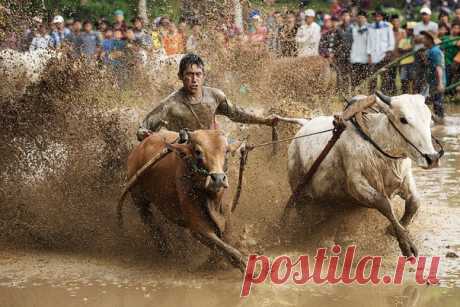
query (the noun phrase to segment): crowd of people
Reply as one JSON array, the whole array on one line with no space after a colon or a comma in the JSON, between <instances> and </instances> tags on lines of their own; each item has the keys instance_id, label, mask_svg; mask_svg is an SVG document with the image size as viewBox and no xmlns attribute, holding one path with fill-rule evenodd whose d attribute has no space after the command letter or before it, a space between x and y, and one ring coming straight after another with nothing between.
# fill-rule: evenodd
<instances>
[{"instance_id":1,"label":"crowd of people","mask_svg":"<svg viewBox=\"0 0 460 307\"><path fill-rule=\"evenodd\" d=\"M94 23L88 20L66 19L56 15L49 25L38 18L34 18L35 26L26 31L24 39L17 42L17 48L24 47L30 50L69 47L75 55L100 61L117 67L128 56L136 57L140 52L161 52L167 56L200 51L200 46L210 41L226 48L245 46L252 48L263 48L280 57L298 57L321 56L328 59L338 73L338 88L349 88L357 85L375 71L406 53L414 54L402 60L382 75L381 87L388 94L397 94L397 79L401 82L401 91L405 93L421 92L428 83L437 116L443 117L443 95L446 85L460 80L460 41L455 40L460 34L460 8L450 7L444 0L439 10L437 23L429 6L423 6L419 12L419 20L409 20L397 15L386 15L383 10L366 11L365 6L349 6L337 0L332 0L329 12L317 12L307 7L294 11L274 11L263 13L255 8L249 11L245 24L238 24L234 16L221 16L221 20L211 29L207 27L205 33L199 19L181 19L176 23L166 16L157 17L151 25L138 16L127 23L123 10L116 10L111 23L104 17ZM444 40L443 52L437 45ZM377 85L372 81L371 88Z\"/></svg>"}]
</instances>

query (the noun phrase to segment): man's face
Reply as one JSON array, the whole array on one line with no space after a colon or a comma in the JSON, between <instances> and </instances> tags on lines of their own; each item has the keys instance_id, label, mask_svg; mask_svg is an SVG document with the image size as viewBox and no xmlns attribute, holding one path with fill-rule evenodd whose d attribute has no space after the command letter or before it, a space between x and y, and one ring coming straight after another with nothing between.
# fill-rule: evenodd
<instances>
[{"instance_id":1,"label":"man's face","mask_svg":"<svg viewBox=\"0 0 460 307\"><path fill-rule=\"evenodd\" d=\"M169 19L165 18L161 20L161 22L160 26L167 29L169 27L170 23Z\"/></svg>"},{"instance_id":2,"label":"man's face","mask_svg":"<svg viewBox=\"0 0 460 307\"><path fill-rule=\"evenodd\" d=\"M76 23L75 21L72 27L73 31L77 33L81 31L82 26L80 22L76 21Z\"/></svg>"},{"instance_id":3,"label":"man's face","mask_svg":"<svg viewBox=\"0 0 460 307\"><path fill-rule=\"evenodd\" d=\"M104 35L105 38L108 39L112 39L113 35L113 32L111 30L107 30Z\"/></svg>"},{"instance_id":4,"label":"man's face","mask_svg":"<svg viewBox=\"0 0 460 307\"><path fill-rule=\"evenodd\" d=\"M391 22L394 28L399 29L400 27L400 22L399 18L393 18Z\"/></svg>"},{"instance_id":5,"label":"man's face","mask_svg":"<svg viewBox=\"0 0 460 307\"><path fill-rule=\"evenodd\" d=\"M86 32L91 32L92 30L92 24L90 23L85 23L84 30Z\"/></svg>"},{"instance_id":6,"label":"man's face","mask_svg":"<svg viewBox=\"0 0 460 307\"><path fill-rule=\"evenodd\" d=\"M194 25L192 28L192 32L195 34L199 34L201 30L201 29L200 25Z\"/></svg>"},{"instance_id":7,"label":"man's face","mask_svg":"<svg viewBox=\"0 0 460 307\"><path fill-rule=\"evenodd\" d=\"M427 48L431 48L433 44L432 40L426 35L424 35L423 38L423 45Z\"/></svg>"},{"instance_id":8,"label":"man's face","mask_svg":"<svg viewBox=\"0 0 460 307\"><path fill-rule=\"evenodd\" d=\"M143 27L142 22L139 20L135 20L134 25L134 26L137 30L141 30Z\"/></svg>"},{"instance_id":9,"label":"man's face","mask_svg":"<svg viewBox=\"0 0 460 307\"><path fill-rule=\"evenodd\" d=\"M178 24L178 27L179 31L184 32L186 32L187 28L187 24L186 22L182 22Z\"/></svg>"},{"instance_id":10,"label":"man's face","mask_svg":"<svg viewBox=\"0 0 460 307\"><path fill-rule=\"evenodd\" d=\"M452 35L455 36L459 36L460 34L460 25L454 25L452 28Z\"/></svg>"},{"instance_id":11,"label":"man's face","mask_svg":"<svg viewBox=\"0 0 460 307\"><path fill-rule=\"evenodd\" d=\"M64 23L55 23L57 29L59 30L63 30L64 28Z\"/></svg>"},{"instance_id":12,"label":"man's face","mask_svg":"<svg viewBox=\"0 0 460 307\"><path fill-rule=\"evenodd\" d=\"M367 20L365 16L360 15L360 16L357 17L357 20L359 25L363 25L365 24Z\"/></svg>"},{"instance_id":13,"label":"man's face","mask_svg":"<svg viewBox=\"0 0 460 307\"><path fill-rule=\"evenodd\" d=\"M431 17L432 16L425 13L424 13L421 15L422 21L426 23L430 21Z\"/></svg>"},{"instance_id":14,"label":"man's face","mask_svg":"<svg viewBox=\"0 0 460 307\"><path fill-rule=\"evenodd\" d=\"M287 16L287 20L289 24L295 24L296 20L296 16L292 14L290 14Z\"/></svg>"},{"instance_id":15,"label":"man's face","mask_svg":"<svg viewBox=\"0 0 460 307\"><path fill-rule=\"evenodd\" d=\"M193 95L200 93L201 93L204 80L204 75L203 68L195 64L188 66L184 71L182 76L178 76L182 79L184 89L189 93Z\"/></svg>"},{"instance_id":16,"label":"man's face","mask_svg":"<svg viewBox=\"0 0 460 307\"><path fill-rule=\"evenodd\" d=\"M315 17L311 16L307 16L306 18L306 22L309 26L310 25L314 22Z\"/></svg>"},{"instance_id":17,"label":"man's face","mask_svg":"<svg viewBox=\"0 0 460 307\"><path fill-rule=\"evenodd\" d=\"M383 20L383 16L379 14L376 14L375 17L374 16L376 22L382 22Z\"/></svg>"},{"instance_id":18,"label":"man's face","mask_svg":"<svg viewBox=\"0 0 460 307\"><path fill-rule=\"evenodd\" d=\"M342 14L341 20L343 24L349 24L351 20L350 14L349 13L346 13Z\"/></svg>"},{"instance_id":19,"label":"man's face","mask_svg":"<svg viewBox=\"0 0 460 307\"><path fill-rule=\"evenodd\" d=\"M124 16L122 15L115 15L115 19L114 17L116 23L122 23L124 20Z\"/></svg>"},{"instance_id":20,"label":"man's face","mask_svg":"<svg viewBox=\"0 0 460 307\"><path fill-rule=\"evenodd\" d=\"M455 10L455 14L457 18L460 18L460 8L459 8Z\"/></svg>"}]
</instances>

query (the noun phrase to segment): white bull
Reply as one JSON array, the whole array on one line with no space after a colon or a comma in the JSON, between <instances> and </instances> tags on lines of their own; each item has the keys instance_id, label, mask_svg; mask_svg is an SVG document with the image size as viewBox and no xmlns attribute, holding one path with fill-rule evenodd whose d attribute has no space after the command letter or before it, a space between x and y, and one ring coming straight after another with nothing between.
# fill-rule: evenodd
<instances>
[{"instance_id":1,"label":"white bull","mask_svg":"<svg viewBox=\"0 0 460 307\"><path fill-rule=\"evenodd\" d=\"M368 113L368 133L372 140L389 155L404 158L396 159L386 157L360 135L357 130L350 122L346 122L347 128L320 166L318 170L297 201L295 207L299 213L305 213L315 205L325 206L330 204L334 208L348 204L362 206L376 209L390 221L390 230L396 236L402 253L406 256L417 255L417 250L410 238L406 228L411 222L420 204L411 167L411 161L424 168L436 167L441 154L433 147L430 127L431 121L431 112L425 104L425 98L421 95L403 95L390 98L378 92L376 101L381 113ZM331 137L332 132L294 140L290 145L288 153L288 170L291 189L294 191ZM333 117L316 117L310 121L302 120L293 120L304 126L296 133L299 136L333 128ZM389 200L397 194L405 200L405 212L400 221L396 217ZM407 140L391 125L391 119ZM289 211L287 207L283 218L285 220Z\"/></svg>"}]
</instances>

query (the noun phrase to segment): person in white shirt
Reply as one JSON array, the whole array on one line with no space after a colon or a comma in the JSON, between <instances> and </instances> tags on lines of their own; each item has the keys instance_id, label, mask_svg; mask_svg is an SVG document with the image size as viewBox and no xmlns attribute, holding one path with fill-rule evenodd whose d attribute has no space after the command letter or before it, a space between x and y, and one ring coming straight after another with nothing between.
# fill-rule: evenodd
<instances>
[{"instance_id":1,"label":"person in white shirt","mask_svg":"<svg viewBox=\"0 0 460 307\"><path fill-rule=\"evenodd\" d=\"M351 82L353 87L357 86L360 82L368 76L369 70L367 48L368 35L369 33L367 18L367 13L361 9L357 14L357 23L352 26L352 36L353 40L351 48L350 58L350 62L352 65L351 78Z\"/></svg>"},{"instance_id":2,"label":"person in white shirt","mask_svg":"<svg viewBox=\"0 0 460 307\"><path fill-rule=\"evenodd\" d=\"M378 10L373 13L375 21L368 28L368 38L367 45L368 63L371 67L371 71L374 72L389 63L390 60L395 47L394 33L393 32L392 27L388 22L384 21L384 13ZM388 74L382 74L382 90L385 91L389 86L389 78ZM376 85L376 78L371 84L370 83L372 92Z\"/></svg>"},{"instance_id":3,"label":"person in white shirt","mask_svg":"<svg viewBox=\"0 0 460 307\"><path fill-rule=\"evenodd\" d=\"M425 65L423 61L423 52L420 50L423 48L424 36L420 33L424 31L428 32L437 33L438 31L438 24L430 20L432 13L429 7L424 7L420 9L421 21L417 23L414 28L414 39L415 45L414 50L418 51L415 56L415 65L416 75L414 90L416 93L421 92L425 84L424 76L425 72Z\"/></svg>"},{"instance_id":4,"label":"person in white shirt","mask_svg":"<svg viewBox=\"0 0 460 307\"><path fill-rule=\"evenodd\" d=\"M52 40L50 35L48 34L46 26L43 23L39 25L37 30L35 31L34 36L30 45L29 50L29 51L33 51L41 49L46 49L52 46Z\"/></svg>"},{"instance_id":5,"label":"person in white shirt","mask_svg":"<svg viewBox=\"0 0 460 307\"><path fill-rule=\"evenodd\" d=\"M321 29L319 25L314 21L315 17L315 12L311 9L307 9L305 12L305 23L297 30L296 40L298 48L298 56L305 56L303 57L311 56L315 56L319 55L319 44L321 36Z\"/></svg>"}]
</instances>

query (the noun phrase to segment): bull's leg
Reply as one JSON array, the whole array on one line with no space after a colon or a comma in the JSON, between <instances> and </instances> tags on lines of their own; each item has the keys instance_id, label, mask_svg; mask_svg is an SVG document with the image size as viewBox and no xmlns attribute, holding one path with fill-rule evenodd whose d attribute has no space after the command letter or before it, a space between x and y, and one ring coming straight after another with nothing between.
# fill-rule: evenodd
<instances>
[{"instance_id":1,"label":"bull's leg","mask_svg":"<svg viewBox=\"0 0 460 307\"><path fill-rule=\"evenodd\" d=\"M365 178L354 176L356 177L351 177L348 183L348 188L352 196L362 205L368 207L372 207L378 210L389 220L395 231L395 234L399 244L399 246L404 256L417 256L417 249L409 237L409 233L401 224L398 220L395 214L388 198L384 195L375 190L372 186L370 186Z\"/></svg>"},{"instance_id":2,"label":"bull's leg","mask_svg":"<svg viewBox=\"0 0 460 307\"><path fill-rule=\"evenodd\" d=\"M209 231L210 232L193 232L194 236L202 243L207 246L212 250L214 250L223 255L228 259L231 264L237 268L243 273L246 267L246 262L243 255L235 248L221 239L213 232Z\"/></svg>"},{"instance_id":3,"label":"bull's leg","mask_svg":"<svg viewBox=\"0 0 460 307\"><path fill-rule=\"evenodd\" d=\"M405 211L403 216L399 222L405 227L412 223L413 219L417 212L420 206L420 202L416 188L415 181L411 173L406 177L405 184L405 188L401 196L405 201Z\"/></svg>"},{"instance_id":4,"label":"bull's leg","mask_svg":"<svg viewBox=\"0 0 460 307\"><path fill-rule=\"evenodd\" d=\"M168 256L171 252L169 247L167 243L166 244L166 239L161 228L157 222L154 219L150 206L150 202L141 191L134 189L131 193L132 198L134 203L137 208L141 218L143 224L149 227L150 234L154 240L157 247L159 251L161 256Z\"/></svg>"}]
</instances>

